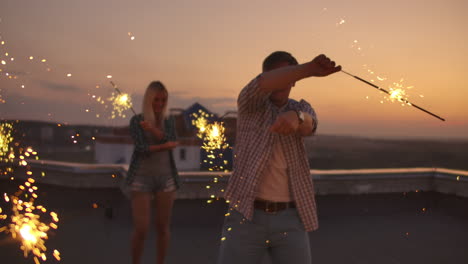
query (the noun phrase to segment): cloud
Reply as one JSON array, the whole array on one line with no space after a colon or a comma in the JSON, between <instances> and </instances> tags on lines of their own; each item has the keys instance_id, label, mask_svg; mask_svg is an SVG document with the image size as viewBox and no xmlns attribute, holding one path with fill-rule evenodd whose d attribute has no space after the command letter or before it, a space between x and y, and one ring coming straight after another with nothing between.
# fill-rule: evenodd
<instances>
[{"instance_id":1,"label":"cloud","mask_svg":"<svg viewBox=\"0 0 468 264\"><path fill-rule=\"evenodd\" d=\"M63 91L78 92L82 92L82 90L78 87L73 85L63 84L47 81L43 80L39 80L38 83L44 88L54 91Z\"/></svg>"},{"instance_id":2,"label":"cloud","mask_svg":"<svg viewBox=\"0 0 468 264\"><path fill-rule=\"evenodd\" d=\"M4 70L4 72L10 74L8 75L17 76L24 76L28 74L28 72L20 71L12 71Z\"/></svg>"}]
</instances>

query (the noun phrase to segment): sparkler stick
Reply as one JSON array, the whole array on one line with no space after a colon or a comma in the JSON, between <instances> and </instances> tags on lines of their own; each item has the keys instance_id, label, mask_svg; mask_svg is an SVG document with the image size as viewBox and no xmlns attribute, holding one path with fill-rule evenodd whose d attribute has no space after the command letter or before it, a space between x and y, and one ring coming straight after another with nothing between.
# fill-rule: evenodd
<instances>
[{"instance_id":1,"label":"sparkler stick","mask_svg":"<svg viewBox=\"0 0 468 264\"><path fill-rule=\"evenodd\" d=\"M110 81L110 82L113 87L117 92L119 95L123 95L123 94L118 88L113 81ZM130 106L130 108L134 115L136 115L136 113L132 106Z\"/></svg>"},{"instance_id":2,"label":"sparkler stick","mask_svg":"<svg viewBox=\"0 0 468 264\"><path fill-rule=\"evenodd\" d=\"M343 70L340 71L346 74L371 86L381 91L386 93L391 96L393 95L388 91L374 84L359 77L349 73ZM437 118L442 121L445 121L445 119L441 117L414 104L404 98L400 98L400 100L407 104L408 104L428 114L433 116L433 117Z\"/></svg>"}]
</instances>

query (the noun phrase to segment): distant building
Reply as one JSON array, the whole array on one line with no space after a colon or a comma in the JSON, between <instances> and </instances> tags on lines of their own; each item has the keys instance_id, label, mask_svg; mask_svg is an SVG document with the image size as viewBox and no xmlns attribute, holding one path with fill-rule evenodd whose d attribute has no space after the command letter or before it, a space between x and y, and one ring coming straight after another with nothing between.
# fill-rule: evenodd
<instances>
[{"instance_id":1,"label":"distant building","mask_svg":"<svg viewBox=\"0 0 468 264\"><path fill-rule=\"evenodd\" d=\"M40 153L63 152L75 152L94 151L94 140L98 134L102 134L111 133L112 127L89 125L69 125L65 123L56 123L43 121L25 120L4 120L0 123L11 123L13 128L12 134L15 143L23 147L30 146Z\"/></svg>"}]
</instances>

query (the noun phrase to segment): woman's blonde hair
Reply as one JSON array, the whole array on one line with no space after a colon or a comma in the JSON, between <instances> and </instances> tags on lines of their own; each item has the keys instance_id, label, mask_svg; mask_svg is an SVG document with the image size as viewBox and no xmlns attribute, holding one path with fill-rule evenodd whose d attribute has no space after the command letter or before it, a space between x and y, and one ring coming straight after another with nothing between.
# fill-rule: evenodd
<instances>
[{"instance_id":1,"label":"woman's blonde hair","mask_svg":"<svg viewBox=\"0 0 468 264\"><path fill-rule=\"evenodd\" d=\"M155 123L156 125L156 120L153 109L152 104L154 98L157 93L161 92L165 93L167 99L168 97L168 92L164 85L159 81L152 81L148 86L146 90L143 98L143 102L142 109L144 120L149 122L154 125ZM167 102L166 100L166 104L162 112L162 115L160 119L161 124L159 125L162 125L166 115L167 106Z\"/></svg>"}]
</instances>

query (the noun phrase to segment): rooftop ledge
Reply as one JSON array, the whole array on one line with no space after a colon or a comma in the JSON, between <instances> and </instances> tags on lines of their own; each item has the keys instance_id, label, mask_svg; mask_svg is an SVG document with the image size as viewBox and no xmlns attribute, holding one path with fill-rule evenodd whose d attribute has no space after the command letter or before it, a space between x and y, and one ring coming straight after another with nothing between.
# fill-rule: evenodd
<instances>
[{"instance_id":1,"label":"rooftop ledge","mask_svg":"<svg viewBox=\"0 0 468 264\"><path fill-rule=\"evenodd\" d=\"M468 197L468 171L464 171L441 168L393 168L389 169L318 170L310 170L311 177L313 178L315 191L317 195L338 194L394 193L399 192L432 191L464 197ZM128 164L89 164L65 162L42 160L27 160L29 168L37 182L41 183L74 188L119 188L119 178L124 177L128 168ZM212 195L222 196L230 172L183 171L179 173L182 185L178 193L178 198L185 199L193 199L208 198ZM32 177L26 174L26 167L13 165L14 172L12 176L18 179L24 179ZM42 172L46 173L44 177L40 176ZM8 179L5 177L0 179Z\"/></svg>"}]
</instances>

